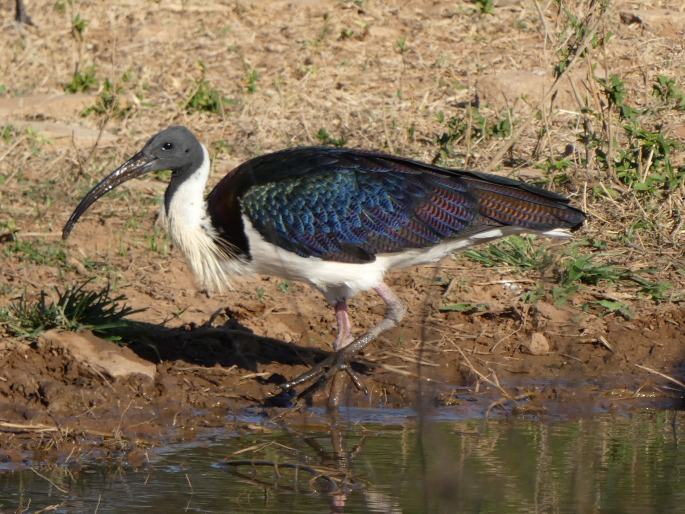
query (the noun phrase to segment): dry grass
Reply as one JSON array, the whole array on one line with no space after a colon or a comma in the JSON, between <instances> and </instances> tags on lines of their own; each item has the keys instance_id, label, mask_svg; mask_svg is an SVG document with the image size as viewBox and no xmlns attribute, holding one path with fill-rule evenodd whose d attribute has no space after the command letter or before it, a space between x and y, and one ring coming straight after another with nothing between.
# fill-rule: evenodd
<instances>
[{"instance_id":1,"label":"dry grass","mask_svg":"<svg viewBox=\"0 0 685 514\"><path fill-rule=\"evenodd\" d=\"M654 269L653 280L668 282L674 292L682 291L685 282L683 185L640 192L619 178L615 163L630 146L618 105L611 102L600 80L615 74L625 83L625 103L644 112L637 117L640 128L682 141L685 134L683 114L675 104L652 95L658 75L672 77L684 89L682 32L685 28L685 13L678 0L642 2L619 0L606 4L591 0L523 1L497 7L492 15L480 14L473 3L347 1L265 2L109 2L35 2L28 6L37 28L17 27L3 5L0 39L0 86L7 90L0 98L0 181L0 233L30 243L30 251L12 251L10 241L0 245L3 262L0 302L90 274L111 282L140 306L152 305L146 320L202 321L224 301L192 297L191 282L178 259L165 258L171 250L165 236L153 229L153 213L165 183L151 176L100 202L78 228L67 247L55 238L76 201L93 182L134 151L155 131L170 124L186 124L210 147L214 157L213 183L238 162L273 149L336 140L355 147L374 148L452 166L462 166L535 180L569 195L591 215L582 237L602 243L614 263L632 270ZM82 96L70 95L49 106L27 98L27 108L2 114L24 96L61 94L76 72L84 74L93 66L96 84ZM221 105L217 114L188 106L194 94L214 90ZM262 282L252 281L229 298L230 303L261 295ZM656 171L655 154L643 156L636 172L643 179ZM305 316L319 309L319 298L297 311ZM66 133L80 129L73 137L55 135L57 123L66 124ZM671 162L682 167L683 151L673 148ZM329 319L320 319L319 337L327 339ZM49 262L38 258L59 250L64 256ZM560 63L567 64L555 86L553 72ZM490 129L476 132L481 115ZM443 146L438 141L445 133L452 139ZM267 296L280 295L270 285ZM497 121L513 123L511 131Z\"/></svg>"}]
</instances>

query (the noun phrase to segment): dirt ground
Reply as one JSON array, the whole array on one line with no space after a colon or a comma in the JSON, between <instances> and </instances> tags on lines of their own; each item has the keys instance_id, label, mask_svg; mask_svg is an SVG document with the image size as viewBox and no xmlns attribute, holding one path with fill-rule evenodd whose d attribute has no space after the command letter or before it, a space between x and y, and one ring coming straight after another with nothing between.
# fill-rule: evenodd
<instances>
[{"instance_id":1,"label":"dirt ground","mask_svg":"<svg viewBox=\"0 0 685 514\"><path fill-rule=\"evenodd\" d=\"M368 397L348 385L345 403L363 407L452 408L465 416L490 414L575 415L680 400L685 357L685 272L682 182L665 190L640 192L603 164L584 136L608 134L608 153L618 163L632 143L623 131L618 102L612 105L597 78L617 74L625 83L625 99L641 112L639 120L645 130L660 131L675 142L669 158L676 167L684 165L685 107L654 95L653 84L663 74L685 88L685 8L679 0L635 2L616 0L592 27L603 43L590 42L551 96L554 69L574 36L569 27L592 11L593 2L495 1L492 14L479 13L477 2L284 1L120 2L27 1L35 27L17 26L4 2L0 10L0 304L6 311L21 294L30 299L91 277L93 288L107 284L137 310L138 331L119 346L82 334L53 331L34 339L17 337L6 323L0 329L0 461L19 462L27 457L65 462L75 452L88 452L91 457L188 438L206 428L257 429L236 415L249 411L287 419L304 415L288 398L273 395L279 385L328 353L335 331L335 316L317 291L273 277L240 278L230 293L211 297L197 290L179 252L154 223L165 184L163 175L130 182L98 203L83 217L66 244L59 240L62 225L82 195L160 128L173 124L188 125L210 149L213 159L212 184L244 159L283 147L342 142L347 146L378 149L454 167L468 167L539 182L564 193L589 213L588 223L571 244L535 243L560 263L578 252L664 286L658 295L625 279L579 282L562 302L553 293L561 283L557 266L525 271L512 266L487 267L462 254L438 264L390 274L388 281L410 308L406 321L364 352L357 369L365 372ZM383 302L371 294L350 302L357 334L383 316ZM225 98L218 112L194 110L188 101L207 86ZM513 120L513 132L470 132L475 104L486 121ZM96 363L111 345L121 366L144 370L122 378ZM645 151L643 177L657 166L658 152ZM75 69L94 78L71 94ZM468 137L455 136L452 119L466 119ZM326 390L307 397L303 404L324 405Z\"/></svg>"}]
</instances>

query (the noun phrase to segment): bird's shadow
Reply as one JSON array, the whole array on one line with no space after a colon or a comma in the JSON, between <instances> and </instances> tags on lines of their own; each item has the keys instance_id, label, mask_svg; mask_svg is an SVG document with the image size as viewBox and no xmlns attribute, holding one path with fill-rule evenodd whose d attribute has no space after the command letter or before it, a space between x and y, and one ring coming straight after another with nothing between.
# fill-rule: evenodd
<instances>
[{"instance_id":1,"label":"bird's shadow","mask_svg":"<svg viewBox=\"0 0 685 514\"><path fill-rule=\"evenodd\" d=\"M291 366L313 364L328 356L329 352L314 348L257 335L234 319L229 319L225 324L218 326L210 325L171 327L136 321L130 322L117 331L116 335L141 358L157 363L165 361L183 361L189 364L211 367L218 365L224 367L236 366L253 372L258 370L258 364L278 363Z\"/></svg>"}]
</instances>

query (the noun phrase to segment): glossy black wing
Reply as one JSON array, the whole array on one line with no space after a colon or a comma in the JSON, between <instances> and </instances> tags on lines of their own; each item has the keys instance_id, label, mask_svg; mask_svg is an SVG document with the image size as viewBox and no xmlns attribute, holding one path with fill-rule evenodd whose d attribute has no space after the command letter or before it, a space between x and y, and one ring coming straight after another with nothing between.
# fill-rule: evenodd
<instances>
[{"instance_id":1,"label":"glossy black wing","mask_svg":"<svg viewBox=\"0 0 685 514\"><path fill-rule=\"evenodd\" d=\"M372 261L378 253L394 253L409 249L429 247L442 241L457 239L495 226L512 225L542 231L558 228L576 228L584 219L583 213L569 206L564 197L523 183L492 175L445 169L387 155L355 150L326 148L299 148L259 157L240 166L232 175L233 189L237 188L241 210L261 236L273 244L302 256L348 262Z\"/></svg>"}]
</instances>

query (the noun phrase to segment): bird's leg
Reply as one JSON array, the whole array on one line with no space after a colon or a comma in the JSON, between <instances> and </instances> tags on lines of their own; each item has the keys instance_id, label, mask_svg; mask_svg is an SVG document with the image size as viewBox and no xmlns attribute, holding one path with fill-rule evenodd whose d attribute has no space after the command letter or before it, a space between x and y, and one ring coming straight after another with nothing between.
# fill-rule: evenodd
<instances>
[{"instance_id":1,"label":"bird's leg","mask_svg":"<svg viewBox=\"0 0 685 514\"><path fill-rule=\"evenodd\" d=\"M352 342L351 333L351 322L349 316L346 300L340 300L335 305L335 310L338 328L338 333L333 345L336 351L341 349Z\"/></svg>"},{"instance_id":2,"label":"bird's leg","mask_svg":"<svg viewBox=\"0 0 685 514\"><path fill-rule=\"evenodd\" d=\"M337 352L353 341L351 334L351 324L347 307L347 303L345 299L336 302L335 307L336 317L338 328L338 333L333 345L334 350ZM329 409L336 410L335 407L339 404L344 392L344 382L345 380L344 373L338 372L332 376L328 402ZM346 370L351 373L350 377L358 387L361 387L361 383L348 366Z\"/></svg>"},{"instance_id":3,"label":"bird's leg","mask_svg":"<svg viewBox=\"0 0 685 514\"><path fill-rule=\"evenodd\" d=\"M325 359L314 365L311 369L281 386L285 390L289 390L303 383L322 377L329 379L339 371L346 371L349 377L357 388L363 389L359 380L350 368L349 363L350 358L356 355L377 338L380 334L397 326L405 315L407 309L401 301L386 284L382 283L374 289L387 306L383 320L363 335L339 349ZM341 314L339 318L339 331L343 331L340 325L340 319L347 315L345 306L345 314ZM336 314L338 314L338 309L336 305Z\"/></svg>"}]
</instances>

